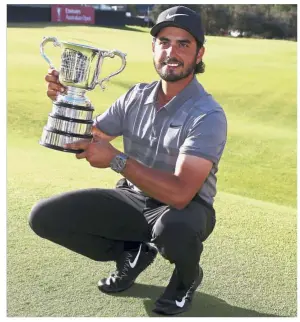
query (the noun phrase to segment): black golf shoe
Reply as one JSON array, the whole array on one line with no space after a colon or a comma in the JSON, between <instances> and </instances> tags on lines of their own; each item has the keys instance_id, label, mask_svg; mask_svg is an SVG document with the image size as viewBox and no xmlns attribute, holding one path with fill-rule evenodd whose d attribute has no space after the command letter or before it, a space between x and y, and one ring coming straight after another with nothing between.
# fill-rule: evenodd
<instances>
[{"instance_id":1,"label":"black golf shoe","mask_svg":"<svg viewBox=\"0 0 300 322\"><path fill-rule=\"evenodd\" d=\"M112 273L109 277L101 279L98 283L98 287L102 292L107 293L114 293L123 291L129 288L133 284L135 280L141 272L145 270L154 260L157 254L157 249L149 244L141 243L139 248L136 250L124 251L121 256L116 262L116 271Z\"/></svg>"},{"instance_id":2,"label":"black golf shoe","mask_svg":"<svg viewBox=\"0 0 300 322\"><path fill-rule=\"evenodd\" d=\"M155 302L155 307L152 311L159 314L168 315L175 315L187 311L190 307L192 302L193 296L197 288L201 284L203 277L203 272L202 268L198 266L195 279L189 287L183 286L180 282L178 278L177 272L175 268L169 283L165 291L160 298Z\"/></svg>"}]
</instances>

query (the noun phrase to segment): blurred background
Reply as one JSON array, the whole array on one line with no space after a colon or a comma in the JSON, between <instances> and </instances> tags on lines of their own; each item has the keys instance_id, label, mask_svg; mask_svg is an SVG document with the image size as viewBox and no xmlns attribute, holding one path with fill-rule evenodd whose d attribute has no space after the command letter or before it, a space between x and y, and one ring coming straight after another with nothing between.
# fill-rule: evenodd
<instances>
[{"instance_id":1,"label":"blurred background","mask_svg":"<svg viewBox=\"0 0 300 322\"><path fill-rule=\"evenodd\" d=\"M204 28L207 35L219 35L235 37L255 37L271 39L286 39L297 40L297 4L291 4L217 4L195 5L185 5L192 9L201 12ZM121 27L133 25L133 26L152 27L159 13L174 5L166 4L104 4L76 5L77 6L68 5L33 4L16 4L7 6L7 22L47 22L78 23L87 23L102 26L116 26ZM74 10L72 14L72 7Z\"/></svg>"}]
</instances>

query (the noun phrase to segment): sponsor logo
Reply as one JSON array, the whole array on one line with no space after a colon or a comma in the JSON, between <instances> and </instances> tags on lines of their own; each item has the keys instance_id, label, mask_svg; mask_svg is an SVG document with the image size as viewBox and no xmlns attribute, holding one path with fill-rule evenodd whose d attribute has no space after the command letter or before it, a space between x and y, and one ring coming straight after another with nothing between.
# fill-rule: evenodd
<instances>
[{"instance_id":1,"label":"sponsor logo","mask_svg":"<svg viewBox=\"0 0 300 322\"><path fill-rule=\"evenodd\" d=\"M182 308L185 304L186 300L186 296L184 296L181 301L177 301L177 299L175 302L178 307Z\"/></svg>"},{"instance_id":2,"label":"sponsor logo","mask_svg":"<svg viewBox=\"0 0 300 322\"><path fill-rule=\"evenodd\" d=\"M189 16L186 14L172 14L174 15L167 14L166 19L170 19L177 16Z\"/></svg>"},{"instance_id":3,"label":"sponsor logo","mask_svg":"<svg viewBox=\"0 0 300 322\"><path fill-rule=\"evenodd\" d=\"M130 262L129 260L129 264L131 268L134 268L136 266L141 250L142 244L140 244L140 247L138 252L133 262Z\"/></svg>"}]
</instances>

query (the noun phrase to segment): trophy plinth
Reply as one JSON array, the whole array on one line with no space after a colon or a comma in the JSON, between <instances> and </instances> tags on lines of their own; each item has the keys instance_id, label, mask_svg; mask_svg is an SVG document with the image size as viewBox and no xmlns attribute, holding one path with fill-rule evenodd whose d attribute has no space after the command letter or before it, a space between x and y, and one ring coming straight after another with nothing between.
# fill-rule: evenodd
<instances>
[{"instance_id":1,"label":"trophy plinth","mask_svg":"<svg viewBox=\"0 0 300 322\"><path fill-rule=\"evenodd\" d=\"M88 46L66 42L60 42L54 37L45 37L40 46L40 53L52 69L56 69L44 52L45 43L52 42L54 46L61 46L61 64L59 72L59 82L66 87L66 92L58 95L52 106L52 111L48 116L48 120L46 125L43 130L41 138L39 142L42 146L64 152L79 153L83 150L66 149L63 145L84 139L92 139L92 134L93 116L94 108L89 100L85 95L87 91L91 91L98 85L104 90L104 81L108 81L112 77L122 72L126 65L125 54L117 50L108 51ZM99 76L104 57L114 58L116 54L122 59L122 65L120 69L99 81Z\"/></svg>"}]
</instances>

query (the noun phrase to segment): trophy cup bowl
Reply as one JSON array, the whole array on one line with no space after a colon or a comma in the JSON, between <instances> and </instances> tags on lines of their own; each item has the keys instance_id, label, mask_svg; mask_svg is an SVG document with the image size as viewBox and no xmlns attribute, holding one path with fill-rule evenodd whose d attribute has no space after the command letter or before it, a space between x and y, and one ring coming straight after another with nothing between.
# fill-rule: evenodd
<instances>
[{"instance_id":1,"label":"trophy cup bowl","mask_svg":"<svg viewBox=\"0 0 300 322\"><path fill-rule=\"evenodd\" d=\"M42 135L39 142L42 146L61 151L75 153L79 153L83 150L66 149L63 145L84 139L92 139L93 114L94 110L90 100L85 95L86 91L92 91L98 84L102 90L106 89L103 83L112 77L122 72L126 65L126 55L120 51L115 49L110 51L85 45L62 41L58 41L57 37L44 37L40 45L40 52L42 56L46 61L51 69L56 69L44 51L44 48L47 43L52 42L54 46L61 48L61 64L59 70L59 82L67 88L66 92L58 95L52 106L52 111L48 116L48 120L46 125L43 129ZM120 57L122 61L122 65L119 70L100 80L99 76L104 58L113 58L116 56Z\"/></svg>"}]
</instances>

